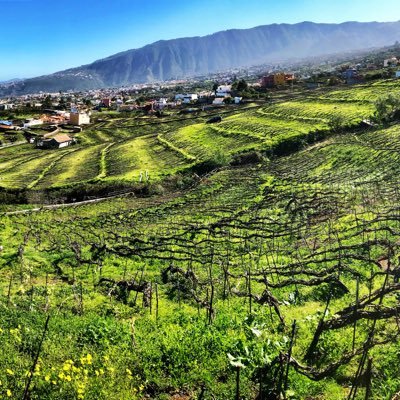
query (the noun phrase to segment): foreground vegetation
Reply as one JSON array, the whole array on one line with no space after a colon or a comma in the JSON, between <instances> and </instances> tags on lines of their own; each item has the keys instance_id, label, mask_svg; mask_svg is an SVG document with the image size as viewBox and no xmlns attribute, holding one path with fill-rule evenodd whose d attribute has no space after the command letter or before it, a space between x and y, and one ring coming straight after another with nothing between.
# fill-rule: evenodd
<instances>
[{"instance_id":1,"label":"foreground vegetation","mask_svg":"<svg viewBox=\"0 0 400 400\"><path fill-rule=\"evenodd\" d=\"M398 124L361 128L358 123L374 113L373 102L359 104L350 99L317 101L305 96L292 102L270 104L232 115L216 125L178 121L159 126L152 132L133 129L131 136L115 141L105 127L95 138L84 132L90 144L43 155L60 161L38 180L41 160L32 159L31 176L18 187L64 185L73 181L74 171L85 179L107 184L114 179L131 182L150 175L150 181L139 182L157 195L142 198L131 194L84 205L15 213L10 205L0 219L1 252L0 257L0 336L3 347L0 357L0 397L34 399L214 399L282 399L392 399L400 391L398 303L399 295L399 169L400 128ZM32 156L30 148L20 146L1 159L3 169L9 168L8 182L15 182L22 165ZM340 126L331 125L334 114L340 114Z\"/></svg>"}]
</instances>

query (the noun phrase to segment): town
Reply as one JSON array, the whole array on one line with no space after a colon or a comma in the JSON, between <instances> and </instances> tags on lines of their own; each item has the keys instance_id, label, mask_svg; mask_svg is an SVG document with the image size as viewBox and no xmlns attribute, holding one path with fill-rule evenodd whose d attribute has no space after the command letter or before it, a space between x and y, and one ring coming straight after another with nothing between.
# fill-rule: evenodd
<instances>
[{"instance_id":1,"label":"town","mask_svg":"<svg viewBox=\"0 0 400 400\"><path fill-rule=\"evenodd\" d=\"M320 88L349 87L353 85L367 83L377 79L400 79L400 47L397 42L395 45L372 53L363 53L358 56L345 56L317 59L313 61L292 63L283 67L274 65L232 70L208 76L187 79L132 85L127 87L103 89L75 92L39 93L0 99L0 147L20 144L28 142L39 148L62 148L76 143L75 135L92 122L101 119L102 113L122 113L119 115L142 116L161 118L170 115L195 114L206 111L215 111L238 107L254 102L263 103L267 101L274 95L295 96L296 93Z\"/></svg>"}]
</instances>

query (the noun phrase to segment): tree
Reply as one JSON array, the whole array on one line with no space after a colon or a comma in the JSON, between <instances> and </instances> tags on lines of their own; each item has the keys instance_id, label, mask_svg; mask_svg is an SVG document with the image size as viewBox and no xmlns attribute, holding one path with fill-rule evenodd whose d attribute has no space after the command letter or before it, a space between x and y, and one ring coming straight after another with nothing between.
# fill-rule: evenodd
<instances>
[{"instance_id":1,"label":"tree","mask_svg":"<svg viewBox=\"0 0 400 400\"><path fill-rule=\"evenodd\" d=\"M240 92L244 91L248 89L248 85L246 81L243 79L242 79L238 82L237 87L237 91Z\"/></svg>"},{"instance_id":2,"label":"tree","mask_svg":"<svg viewBox=\"0 0 400 400\"><path fill-rule=\"evenodd\" d=\"M44 109L51 108L52 106L52 99L50 95L47 95L42 103L42 108Z\"/></svg>"},{"instance_id":3,"label":"tree","mask_svg":"<svg viewBox=\"0 0 400 400\"><path fill-rule=\"evenodd\" d=\"M339 114L333 114L329 117L328 124L329 128L333 131L338 131L343 127L345 120L343 116Z\"/></svg>"},{"instance_id":4,"label":"tree","mask_svg":"<svg viewBox=\"0 0 400 400\"><path fill-rule=\"evenodd\" d=\"M383 123L381 122L386 122L397 118L400 111L400 97L390 94L385 97L381 97L376 100L374 104L375 106L374 119L378 122Z\"/></svg>"},{"instance_id":5,"label":"tree","mask_svg":"<svg viewBox=\"0 0 400 400\"><path fill-rule=\"evenodd\" d=\"M59 103L59 109L61 110L65 110L67 107L67 103L64 97L61 97Z\"/></svg>"}]
</instances>

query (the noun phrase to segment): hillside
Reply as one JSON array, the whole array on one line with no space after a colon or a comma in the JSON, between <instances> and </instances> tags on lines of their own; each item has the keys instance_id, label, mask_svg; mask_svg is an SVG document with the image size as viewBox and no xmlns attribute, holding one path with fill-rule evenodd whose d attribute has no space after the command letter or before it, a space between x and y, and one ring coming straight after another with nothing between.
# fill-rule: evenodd
<instances>
[{"instance_id":1,"label":"hillside","mask_svg":"<svg viewBox=\"0 0 400 400\"><path fill-rule=\"evenodd\" d=\"M400 387L399 346L399 232L400 126L396 121L369 128L359 123L374 112L374 100L389 93L400 97L398 81L380 81L373 84L312 93L229 112L218 125L204 124L205 116L170 120L161 124L113 114L83 132L78 146L49 152L36 150L26 145L0 149L0 185L40 203L40 190L86 190L89 184L109 188L116 182L142 186L142 192L108 199L95 203L22 211L30 205L7 204L3 196L0 217L0 328L0 397L40 399L132 400L148 398L164 400L215 399L394 399ZM140 172L147 170L151 179L139 183ZM331 126L339 117L341 126Z\"/></svg>"},{"instance_id":2,"label":"hillside","mask_svg":"<svg viewBox=\"0 0 400 400\"><path fill-rule=\"evenodd\" d=\"M80 90L166 80L207 74L227 69L329 54L389 45L400 39L400 22L379 23L375 22L368 23L348 22L340 24L321 24L309 22L294 24L275 24L240 30L236 29L214 33L208 36L159 41L141 48L123 52L78 68L74 68L48 75L0 86L0 95L32 93L41 91Z\"/></svg>"}]
</instances>

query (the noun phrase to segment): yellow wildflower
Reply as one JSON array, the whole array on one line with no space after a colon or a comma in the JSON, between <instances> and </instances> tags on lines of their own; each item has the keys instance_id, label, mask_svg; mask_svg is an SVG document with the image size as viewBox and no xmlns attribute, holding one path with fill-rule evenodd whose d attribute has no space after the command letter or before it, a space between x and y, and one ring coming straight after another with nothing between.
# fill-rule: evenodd
<instances>
[{"instance_id":1,"label":"yellow wildflower","mask_svg":"<svg viewBox=\"0 0 400 400\"><path fill-rule=\"evenodd\" d=\"M6 393L8 397L11 397L12 395L12 393L10 389L9 390L8 388Z\"/></svg>"}]
</instances>

